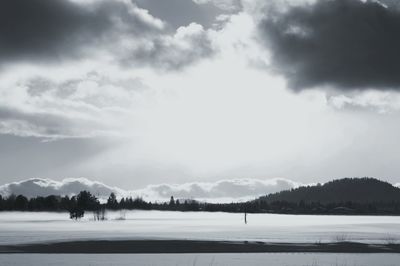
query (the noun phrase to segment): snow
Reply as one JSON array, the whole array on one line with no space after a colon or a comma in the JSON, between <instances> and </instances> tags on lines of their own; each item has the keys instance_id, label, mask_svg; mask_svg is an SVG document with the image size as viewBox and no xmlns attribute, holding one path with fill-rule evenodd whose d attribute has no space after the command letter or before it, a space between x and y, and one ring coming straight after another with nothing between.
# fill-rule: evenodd
<instances>
[{"instance_id":1,"label":"snow","mask_svg":"<svg viewBox=\"0 0 400 266\"><path fill-rule=\"evenodd\" d=\"M140 211L139 211L129 211L125 212L107 212L108 221L92 221L92 215L88 212L81 221L71 221L66 213L0 212L0 244L19 244L24 243L89 239L180 239L250 241L281 242L301 243L329 242L341 240L369 243L385 243L400 240L400 217L388 216L334 216L258 214L248 214L248 225L244 224L244 215L229 213Z\"/></svg>"},{"instance_id":2,"label":"snow","mask_svg":"<svg viewBox=\"0 0 400 266\"><path fill-rule=\"evenodd\" d=\"M17 266L21 265L40 266L48 266L52 265L65 266L95 265L100 266L109 266L113 265L126 266L133 266L137 265L144 266L185 266L189 265L204 266L241 266L245 265L260 266L280 266L284 265L289 266L326 266L343 265L350 266L354 265L361 266L396 266L400 260L400 255L396 254L295 254L281 253L279 254L168 254L152 254L148 255L142 254L87 254L83 255L75 254L71 255L59 254L55 255L39 254L4 254L0 255L0 265Z\"/></svg>"}]
</instances>

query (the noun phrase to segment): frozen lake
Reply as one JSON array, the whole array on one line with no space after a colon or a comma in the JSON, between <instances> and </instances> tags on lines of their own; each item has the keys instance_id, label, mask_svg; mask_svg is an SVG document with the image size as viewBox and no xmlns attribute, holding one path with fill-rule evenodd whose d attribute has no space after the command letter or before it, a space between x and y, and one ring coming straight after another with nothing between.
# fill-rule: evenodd
<instances>
[{"instance_id":1,"label":"frozen lake","mask_svg":"<svg viewBox=\"0 0 400 266\"><path fill-rule=\"evenodd\" d=\"M108 221L91 221L92 215L88 212L81 221L71 221L66 213L0 212L0 244L13 244L54 241L88 239L179 239L202 240L247 240L251 241L305 243L347 241L355 241L369 243L400 243L400 217L380 216L319 216L263 214L248 214L248 225L244 224L243 214L194 212L130 211L123 214L116 212L107 213ZM122 216L126 220L119 220Z\"/></svg>"},{"instance_id":2,"label":"frozen lake","mask_svg":"<svg viewBox=\"0 0 400 266\"><path fill-rule=\"evenodd\" d=\"M241 266L245 265L262 266L347 266L397 266L400 260L400 255L392 254L309 254L295 254L282 253L278 254L172 254L168 255L160 254L143 255L139 254L132 255L128 254L103 254L67 255L63 254L59 255L27 254L0 254L0 265L15 266L48 266L52 265L63 266L86 266L90 265L103 266L130 266L134 265L147 266L185 266L189 265L202 266Z\"/></svg>"}]
</instances>

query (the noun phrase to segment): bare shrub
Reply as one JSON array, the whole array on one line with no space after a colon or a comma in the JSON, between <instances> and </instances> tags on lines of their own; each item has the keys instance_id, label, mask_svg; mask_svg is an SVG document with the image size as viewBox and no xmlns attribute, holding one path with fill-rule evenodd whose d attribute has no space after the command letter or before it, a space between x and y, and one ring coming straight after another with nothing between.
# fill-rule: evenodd
<instances>
[{"instance_id":1,"label":"bare shrub","mask_svg":"<svg viewBox=\"0 0 400 266\"><path fill-rule=\"evenodd\" d=\"M107 220L106 216L106 212L105 208L100 208L98 209L93 212L94 220L95 221L102 221Z\"/></svg>"}]
</instances>

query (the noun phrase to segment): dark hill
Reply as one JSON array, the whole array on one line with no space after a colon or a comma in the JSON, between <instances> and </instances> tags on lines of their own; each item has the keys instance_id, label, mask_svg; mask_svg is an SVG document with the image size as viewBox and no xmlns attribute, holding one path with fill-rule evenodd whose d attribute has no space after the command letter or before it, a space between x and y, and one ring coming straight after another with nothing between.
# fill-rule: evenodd
<instances>
[{"instance_id":1,"label":"dark hill","mask_svg":"<svg viewBox=\"0 0 400 266\"><path fill-rule=\"evenodd\" d=\"M336 180L320 185L300 187L295 189L284 191L272 194L259 198L260 201L269 203L272 202L283 201L287 202L298 203L302 201L306 203L317 202L324 204L329 203L349 202L358 203L365 203L378 202L383 203L396 202L400 202L400 188L394 187L392 184L372 178L346 178L342 179Z\"/></svg>"}]
</instances>

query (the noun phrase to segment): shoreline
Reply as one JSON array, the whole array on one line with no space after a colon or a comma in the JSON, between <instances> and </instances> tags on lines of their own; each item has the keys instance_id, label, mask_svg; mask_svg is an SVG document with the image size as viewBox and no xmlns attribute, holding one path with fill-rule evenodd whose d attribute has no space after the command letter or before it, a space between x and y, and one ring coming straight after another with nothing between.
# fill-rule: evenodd
<instances>
[{"instance_id":1,"label":"shoreline","mask_svg":"<svg viewBox=\"0 0 400 266\"><path fill-rule=\"evenodd\" d=\"M259 242L237 241L208 241L186 240L91 240L87 241L75 241L51 243L24 244L18 245L0 245L0 254L30 253L35 254L168 254L179 253L183 254L188 253L400 253L400 244L369 244L350 242L304 244L298 243L271 243Z\"/></svg>"}]
</instances>

